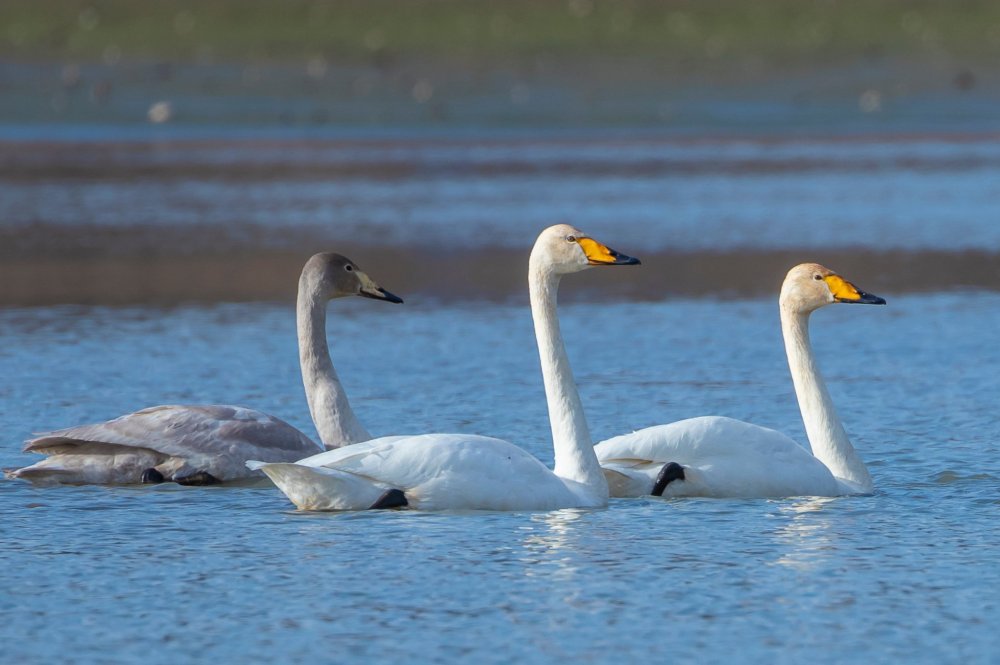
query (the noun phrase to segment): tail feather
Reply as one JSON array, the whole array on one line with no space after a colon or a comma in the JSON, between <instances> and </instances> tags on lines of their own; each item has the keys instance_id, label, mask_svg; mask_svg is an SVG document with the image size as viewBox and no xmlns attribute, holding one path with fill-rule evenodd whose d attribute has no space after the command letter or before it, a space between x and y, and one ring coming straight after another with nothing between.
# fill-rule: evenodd
<instances>
[{"instance_id":1,"label":"tail feather","mask_svg":"<svg viewBox=\"0 0 1000 665\"><path fill-rule=\"evenodd\" d=\"M46 486L64 484L84 484L82 480L74 483L74 479L70 473L62 469L39 469L32 466L19 468L7 468L3 469L3 474L7 479L16 480L25 480L39 486Z\"/></svg>"},{"instance_id":2,"label":"tail feather","mask_svg":"<svg viewBox=\"0 0 1000 665\"><path fill-rule=\"evenodd\" d=\"M389 487L355 475L334 469L322 467L309 467L294 463L264 463L256 461L247 461L248 468L264 472L295 506L302 510L364 510L373 505Z\"/></svg>"},{"instance_id":3,"label":"tail feather","mask_svg":"<svg viewBox=\"0 0 1000 665\"><path fill-rule=\"evenodd\" d=\"M40 486L61 484L70 485L98 484L115 485L139 484L142 471L156 464L154 460L149 456L124 455L118 456L96 455L58 454L46 458L26 467L3 471L8 478L26 480Z\"/></svg>"}]
</instances>

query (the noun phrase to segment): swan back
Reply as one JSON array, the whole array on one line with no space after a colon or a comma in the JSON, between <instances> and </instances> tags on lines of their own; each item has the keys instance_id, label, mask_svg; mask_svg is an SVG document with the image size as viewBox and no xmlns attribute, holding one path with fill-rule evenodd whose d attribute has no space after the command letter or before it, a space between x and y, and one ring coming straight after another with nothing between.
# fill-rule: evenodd
<instances>
[{"instance_id":1,"label":"swan back","mask_svg":"<svg viewBox=\"0 0 1000 665\"><path fill-rule=\"evenodd\" d=\"M286 422L262 412L237 406L219 405L166 405L148 408L102 423L78 426L41 434L25 443L24 451L49 455L48 459L12 473L17 477L32 479L51 473L60 482L110 484L137 483L143 471L172 459L171 467L183 476L183 470L204 471L223 481L247 477L244 461L251 459L265 459L271 461L292 461L321 450L314 442Z\"/></svg>"},{"instance_id":2,"label":"swan back","mask_svg":"<svg viewBox=\"0 0 1000 665\"><path fill-rule=\"evenodd\" d=\"M583 488L559 480L544 464L522 449L506 441L484 436L442 433L377 439L321 454L294 464L248 464L265 472L302 509L365 509L386 489L395 488L404 492L411 507L422 510L462 509L471 510L546 510L569 506L584 507L604 505L608 497L594 497Z\"/></svg>"},{"instance_id":3,"label":"swan back","mask_svg":"<svg viewBox=\"0 0 1000 665\"><path fill-rule=\"evenodd\" d=\"M25 443L23 451L47 454L59 453L88 442L149 449L169 456L186 456L194 453L209 455L227 454L238 448L251 446L262 451L271 450L284 452L291 455L310 454L319 450L318 446L306 436L284 421L259 411L238 406L220 405L164 405L144 409L103 423L78 426L41 434Z\"/></svg>"},{"instance_id":4,"label":"swan back","mask_svg":"<svg viewBox=\"0 0 1000 665\"><path fill-rule=\"evenodd\" d=\"M603 465L631 476L636 472L647 477L649 484L665 462L676 462L685 467L686 479L667 488L664 496L767 497L809 495L832 496L841 493L838 482L821 462L791 438L778 431L727 417L705 416L652 427L610 439L597 445L595 449Z\"/></svg>"}]
</instances>

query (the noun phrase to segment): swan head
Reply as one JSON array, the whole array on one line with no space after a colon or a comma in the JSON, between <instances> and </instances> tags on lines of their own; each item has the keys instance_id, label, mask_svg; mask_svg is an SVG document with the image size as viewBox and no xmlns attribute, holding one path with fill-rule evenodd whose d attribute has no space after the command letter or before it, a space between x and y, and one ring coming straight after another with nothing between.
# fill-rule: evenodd
<instances>
[{"instance_id":1,"label":"swan head","mask_svg":"<svg viewBox=\"0 0 1000 665\"><path fill-rule=\"evenodd\" d=\"M563 275L581 271L594 266L621 265L636 265L641 263L638 259L622 254L593 239L586 233L568 224L559 224L546 228L539 236L532 251L530 263L558 275Z\"/></svg>"},{"instance_id":2,"label":"swan head","mask_svg":"<svg viewBox=\"0 0 1000 665\"><path fill-rule=\"evenodd\" d=\"M384 289L363 271L350 259L337 253L326 252L316 254L309 259L303 268L301 280L311 284L311 289L329 299L350 296L360 296L395 303L403 303L402 299Z\"/></svg>"},{"instance_id":3,"label":"swan head","mask_svg":"<svg viewBox=\"0 0 1000 665\"><path fill-rule=\"evenodd\" d=\"M797 312L808 313L832 303L873 304L881 305L887 303L884 299L863 291L833 271L819 264L813 263L804 263L794 267L788 272L781 289L780 302L782 307Z\"/></svg>"}]
</instances>

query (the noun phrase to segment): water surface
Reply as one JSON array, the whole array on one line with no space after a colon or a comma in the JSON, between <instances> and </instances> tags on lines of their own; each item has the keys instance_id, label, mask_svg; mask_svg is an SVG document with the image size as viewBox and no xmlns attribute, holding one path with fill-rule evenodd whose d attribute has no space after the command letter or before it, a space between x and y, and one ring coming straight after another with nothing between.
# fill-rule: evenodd
<instances>
[{"instance_id":1,"label":"water surface","mask_svg":"<svg viewBox=\"0 0 1000 665\"><path fill-rule=\"evenodd\" d=\"M299 513L274 488L40 488L0 481L0 612L5 656L13 662L162 662L197 659L255 662L392 660L506 662L642 660L796 662L991 662L1000 651L1000 527L1000 482L996 368L1000 365L1000 296L978 292L895 297L868 283L889 307L831 307L814 315L814 343L838 409L878 488L872 497L775 500L618 500L605 510L515 514ZM0 405L6 442L0 449L0 466L26 464L18 443L32 431L111 417L142 406L167 402L229 402L262 408L312 433L297 373L293 315L288 305L220 305L166 309L57 307L0 310ZM748 419L804 439L781 349L775 302L771 299L580 304L562 307L563 330L595 439L682 417L715 413ZM333 354L359 415L375 434L459 430L503 436L552 461L545 409L528 313L523 305L431 306L418 300L396 308L358 300L331 304L330 338Z\"/></svg>"},{"instance_id":2,"label":"water surface","mask_svg":"<svg viewBox=\"0 0 1000 665\"><path fill-rule=\"evenodd\" d=\"M0 143L0 218L15 226L36 224L88 233L95 228L186 230L183 253L211 250L214 242L282 244L304 236L313 241L460 247L504 246L520 248L543 227L564 220L649 250L672 249L686 252L815 247L1000 251L1000 143L995 135L784 139L762 136L686 139L639 131L624 135L596 131L589 134L520 134L483 132L477 135L367 139L259 140ZM147 251L164 252L163 246L153 242Z\"/></svg>"}]
</instances>

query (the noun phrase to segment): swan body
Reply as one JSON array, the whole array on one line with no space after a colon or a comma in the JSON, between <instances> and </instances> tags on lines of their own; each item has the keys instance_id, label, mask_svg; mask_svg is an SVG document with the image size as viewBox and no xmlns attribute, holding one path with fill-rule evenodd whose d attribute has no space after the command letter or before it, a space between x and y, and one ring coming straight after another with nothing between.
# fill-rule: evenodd
<instances>
[{"instance_id":1,"label":"swan body","mask_svg":"<svg viewBox=\"0 0 1000 665\"><path fill-rule=\"evenodd\" d=\"M511 443L495 438L462 434L430 434L381 438L319 454L292 464L248 462L249 467L263 470L298 508L306 510L356 510L377 507L387 491L401 493L407 506L421 510L494 510L517 511L606 506L608 498L607 485L594 452L581 403L564 348L556 315L556 295L561 276L597 265L625 265L639 263L604 246L569 225L557 225L544 230L536 242L529 261L529 282L532 310L555 450L555 470L549 469L529 453Z\"/></svg>"},{"instance_id":2,"label":"swan body","mask_svg":"<svg viewBox=\"0 0 1000 665\"><path fill-rule=\"evenodd\" d=\"M24 451L48 455L38 463L12 472L11 476L43 484L137 484L146 470L154 468L165 478L198 479L205 473L222 482L246 477L244 461L250 456L269 457L278 461L290 461L320 450L313 441L286 422L262 412L237 406L215 405L165 405L144 409L103 423L73 427L43 434L27 442Z\"/></svg>"},{"instance_id":3,"label":"swan body","mask_svg":"<svg viewBox=\"0 0 1000 665\"><path fill-rule=\"evenodd\" d=\"M669 483L661 496L733 497L738 498L812 495L825 496L856 493L859 489L837 480L827 468L807 450L783 433L731 418L715 416L704 416L652 427L601 442L596 449L609 482L611 496L640 496L650 494L662 466L670 460L684 466L684 479Z\"/></svg>"},{"instance_id":4,"label":"swan body","mask_svg":"<svg viewBox=\"0 0 1000 665\"><path fill-rule=\"evenodd\" d=\"M168 480L184 484L209 484L243 479L257 474L245 466L248 458L287 463L322 451L311 439L281 419L245 407L222 405L165 405L147 408L103 423L78 426L41 434L25 443L24 451L48 455L45 459L27 467L6 471L7 477L24 479L39 485L70 484L135 484ZM326 303L333 298L357 295L393 302L403 302L379 286L346 257L331 253L316 254L305 265L300 278L297 311L300 363L310 409L325 447L332 448L372 438L355 417L330 359L325 332Z\"/></svg>"},{"instance_id":5,"label":"swan body","mask_svg":"<svg viewBox=\"0 0 1000 665\"><path fill-rule=\"evenodd\" d=\"M319 454L296 463L266 464L262 468L299 508L305 510L362 510L372 506L386 490L397 489L403 492L411 508L422 510L484 510L507 511L550 510L567 507L599 507L606 504L607 498L583 485L557 476L536 458L514 444L496 438L462 434L426 434L413 436L386 437Z\"/></svg>"},{"instance_id":6,"label":"swan body","mask_svg":"<svg viewBox=\"0 0 1000 665\"><path fill-rule=\"evenodd\" d=\"M655 488L668 497L686 496L759 498L802 496L834 496L872 493L872 480L849 440L817 368L808 337L808 318L812 311L833 302L883 304L885 300L862 291L828 269L816 264L802 264L792 269L786 277L779 302L784 340L795 389L812 453L785 434L731 418L706 416L648 428L600 442L595 449L606 475L612 497L651 495ZM670 461L684 467L682 476L657 489L657 478Z\"/></svg>"}]
</instances>

